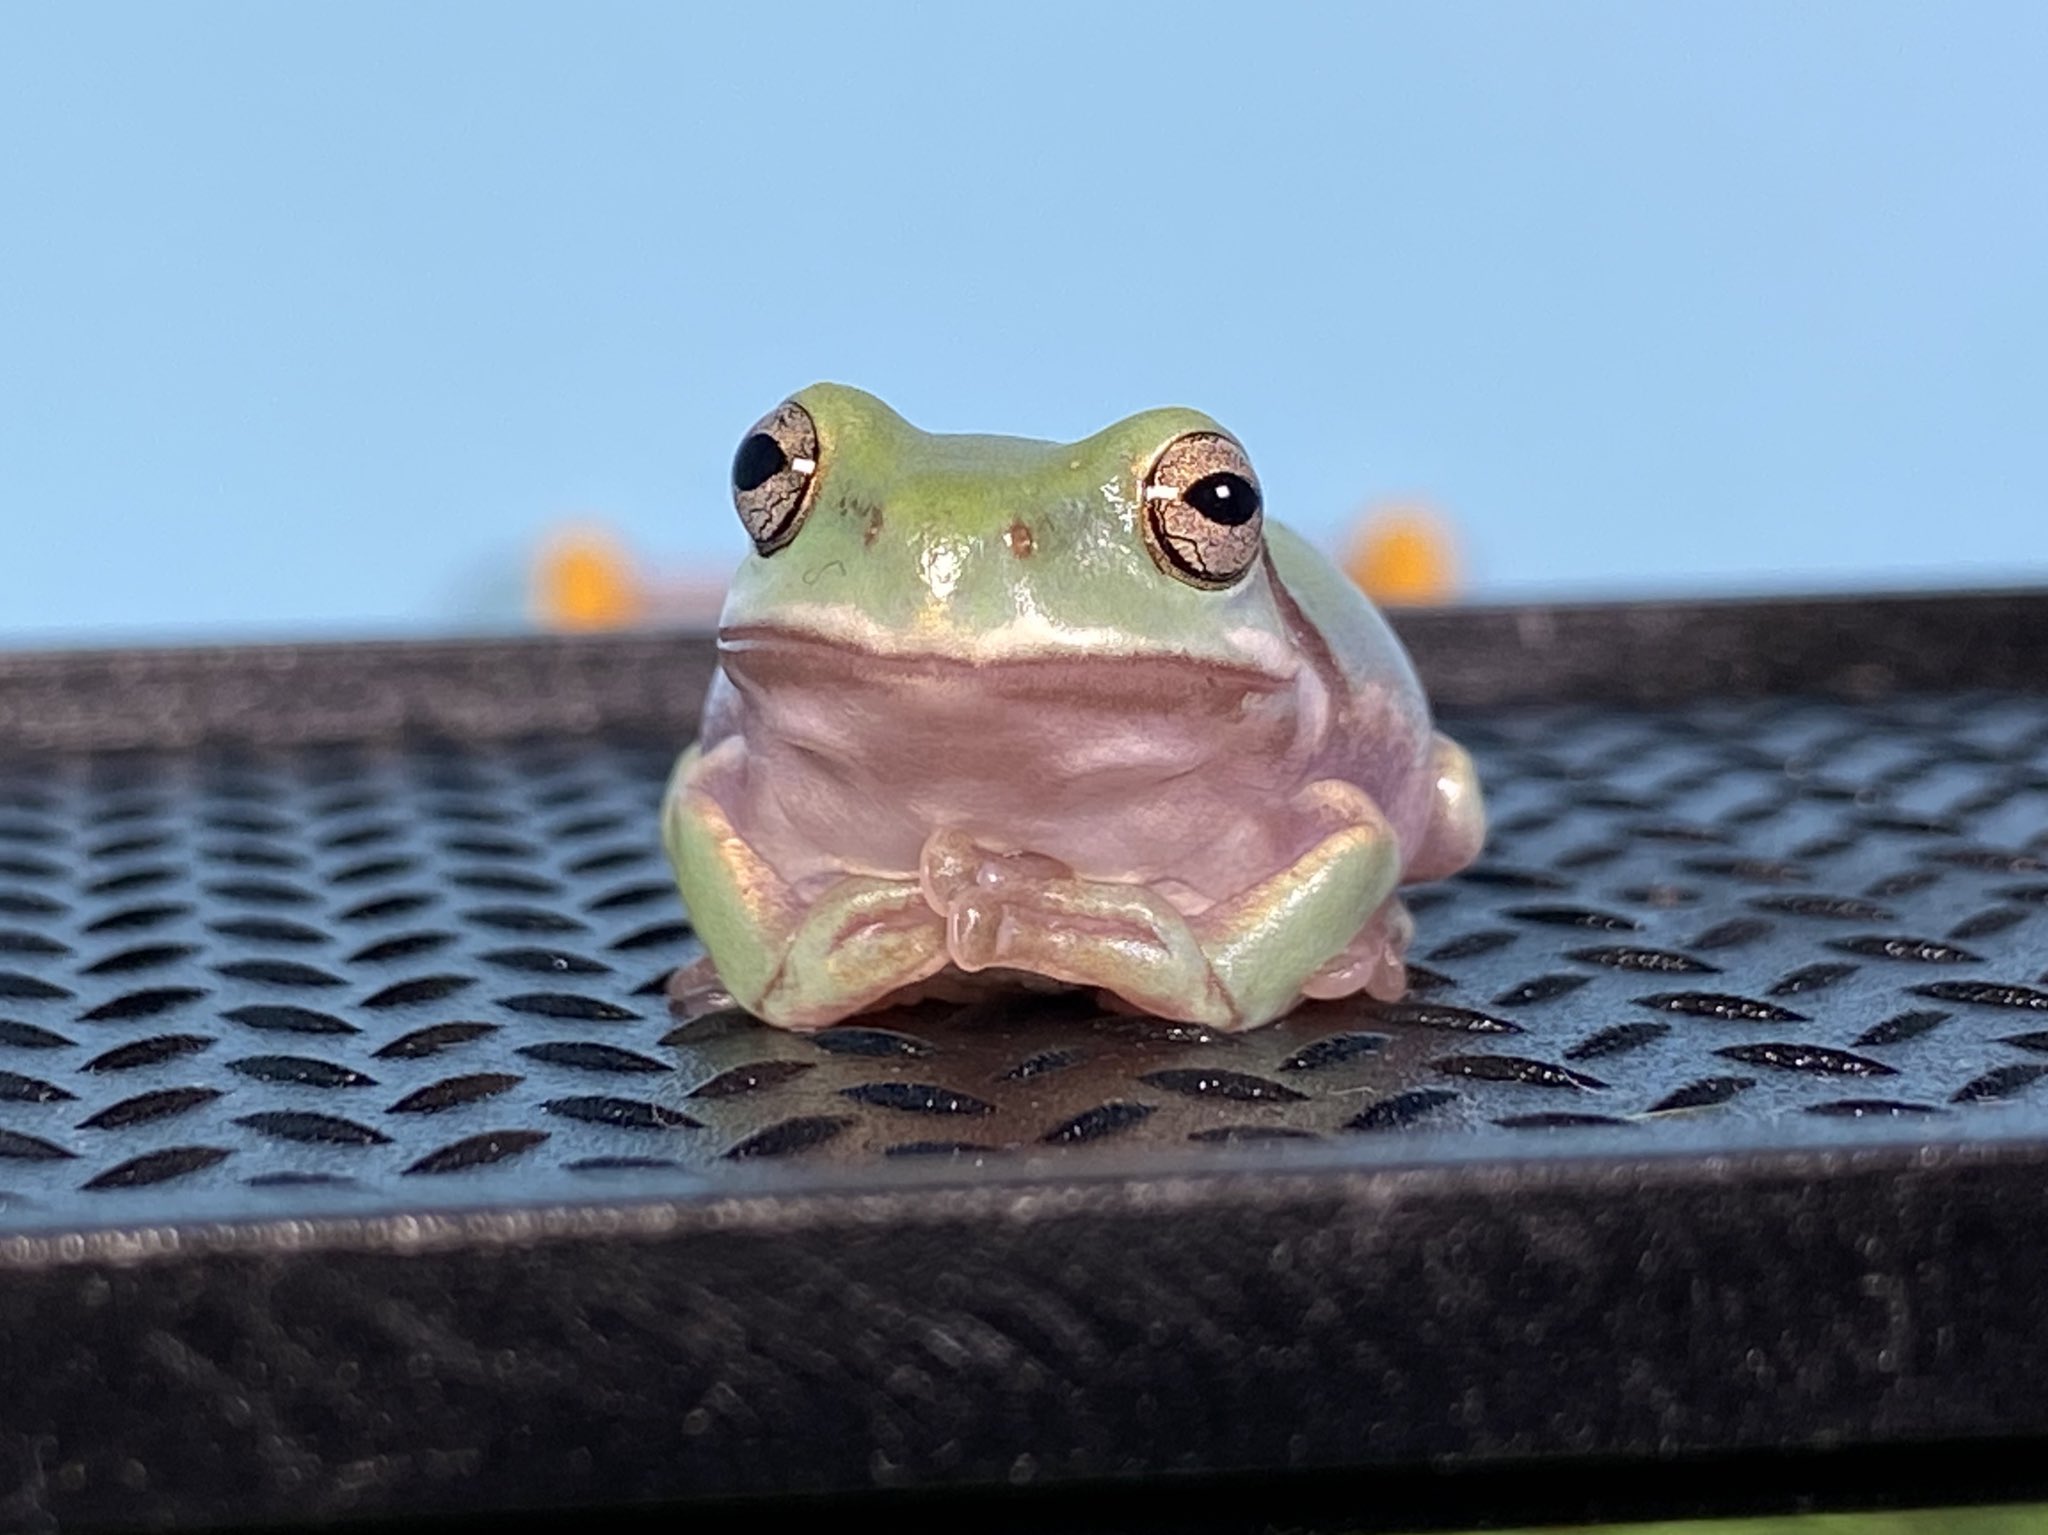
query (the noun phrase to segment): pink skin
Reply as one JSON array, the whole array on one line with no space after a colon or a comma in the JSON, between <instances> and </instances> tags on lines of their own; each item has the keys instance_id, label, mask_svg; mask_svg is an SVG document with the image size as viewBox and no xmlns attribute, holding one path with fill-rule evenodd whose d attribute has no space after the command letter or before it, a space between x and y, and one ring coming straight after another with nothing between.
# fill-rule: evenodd
<instances>
[{"instance_id":1,"label":"pink skin","mask_svg":"<svg viewBox=\"0 0 2048 1535\"><path fill-rule=\"evenodd\" d=\"M1296 635L1299 661L1286 675L1182 657L1053 657L972 664L942 657L884 656L786 629L741 625L721 636L722 670L706 709L703 750L722 765L701 784L799 898L809 898L851 872L931 884L930 851L936 831L957 831L991 857L990 875L1081 879L1146 885L1191 918L1290 867L1328 830L1299 807L1302 789L1332 778L1363 787L1394 829L1405 871L1424 859L1435 802L1428 709L1407 670L1380 682L1352 684L1304 622ZM1392 900L1304 991L1326 997L1361 989L1398 997L1409 923ZM718 752L736 736L742 750Z\"/></svg>"}]
</instances>

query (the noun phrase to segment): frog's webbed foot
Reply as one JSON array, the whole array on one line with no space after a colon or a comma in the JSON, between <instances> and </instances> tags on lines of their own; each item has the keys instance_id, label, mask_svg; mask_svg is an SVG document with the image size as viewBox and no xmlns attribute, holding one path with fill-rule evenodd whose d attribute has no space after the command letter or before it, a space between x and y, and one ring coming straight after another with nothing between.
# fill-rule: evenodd
<instances>
[{"instance_id":1,"label":"frog's webbed foot","mask_svg":"<svg viewBox=\"0 0 2048 1535\"><path fill-rule=\"evenodd\" d=\"M1149 1012L1229 1030L1250 1028L1280 1015L1300 996L1305 982L1339 956L1359 933L1361 917L1386 901L1400 873L1395 836L1368 796L1351 785L1328 780L1304 790L1297 808L1320 835L1297 863L1231 899L1191 917L1145 885L1086 880L1054 860L1037 855L992 853L959 832L941 831L926 844L921 877L931 908L945 917L948 954L960 968L1014 967L1106 991Z\"/></svg>"}]
</instances>

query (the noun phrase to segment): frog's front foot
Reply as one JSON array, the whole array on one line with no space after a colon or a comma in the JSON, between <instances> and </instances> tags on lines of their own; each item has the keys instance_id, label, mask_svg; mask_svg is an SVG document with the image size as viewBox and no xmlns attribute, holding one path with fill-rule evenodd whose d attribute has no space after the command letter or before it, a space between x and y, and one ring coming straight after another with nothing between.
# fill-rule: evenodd
<instances>
[{"instance_id":1,"label":"frog's front foot","mask_svg":"<svg viewBox=\"0 0 2048 1535\"><path fill-rule=\"evenodd\" d=\"M943 828L927 840L920 859L920 886L932 911L945 920L949 956L960 969L973 972L1005 964L1015 925L1014 912L1044 899L1051 886L1075 881L1073 868L1051 857L1027 852L1004 852L984 847L962 832Z\"/></svg>"},{"instance_id":2,"label":"frog's front foot","mask_svg":"<svg viewBox=\"0 0 2048 1535\"><path fill-rule=\"evenodd\" d=\"M940 830L926 842L919 879L932 910L945 919L948 957L960 970L1015 969L1107 992L1147 1012L1227 1028L1241 1025L1238 1008L1217 977L1188 918L1161 896L1141 885L1083 879L1061 861L1036 853L996 851L955 830Z\"/></svg>"},{"instance_id":3,"label":"frog's front foot","mask_svg":"<svg viewBox=\"0 0 2048 1535\"><path fill-rule=\"evenodd\" d=\"M1405 914L1393 906L1361 931L1361 914L1379 911L1400 875L1394 834L1369 798L1348 783L1324 782L1306 789L1295 807L1318 838L1293 867L1192 917L1146 885L1085 879L1048 856L990 850L958 831L940 831L927 840L919 880L931 909L945 919L948 957L963 971L1008 967L1107 992L1145 1011L1225 1030L1248 1029L1278 1016L1296 1001L1311 978L1355 952L1375 961L1392 949L1392 971L1381 965L1370 980L1400 986Z\"/></svg>"}]
</instances>

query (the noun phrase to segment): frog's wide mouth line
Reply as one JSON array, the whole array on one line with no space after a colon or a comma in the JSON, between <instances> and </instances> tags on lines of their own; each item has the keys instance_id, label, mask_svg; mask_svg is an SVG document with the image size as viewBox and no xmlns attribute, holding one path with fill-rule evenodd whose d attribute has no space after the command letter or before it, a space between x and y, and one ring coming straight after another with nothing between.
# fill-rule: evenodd
<instances>
[{"instance_id":1,"label":"frog's wide mouth line","mask_svg":"<svg viewBox=\"0 0 2048 1535\"><path fill-rule=\"evenodd\" d=\"M977 654L931 647L867 645L850 638L773 624L743 624L721 629L716 640L720 658L730 671L773 670L778 676L823 681L898 679L961 672L984 676L1072 677L1078 671L1091 675L1099 686L1106 661L1136 684L1155 689L1175 678L1250 692L1275 692L1297 682L1298 664L1269 669L1246 661L1134 647L1126 643L1041 643Z\"/></svg>"}]
</instances>

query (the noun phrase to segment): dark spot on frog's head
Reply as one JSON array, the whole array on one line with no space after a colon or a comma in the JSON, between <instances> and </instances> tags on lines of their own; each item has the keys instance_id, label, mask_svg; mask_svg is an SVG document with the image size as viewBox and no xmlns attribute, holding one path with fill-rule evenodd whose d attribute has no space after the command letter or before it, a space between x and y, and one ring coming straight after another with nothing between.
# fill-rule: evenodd
<instances>
[{"instance_id":1,"label":"dark spot on frog's head","mask_svg":"<svg viewBox=\"0 0 2048 1535\"><path fill-rule=\"evenodd\" d=\"M878 503L870 501L858 495L850 495L839 501L837 508L839 515L864 523L863 545L872 545L883 530L885 521L883 507Z\"/></svg>"},{"instance_id":2,"label":"dark spot on frog's head","mask_svg":"<svg viewBox=\"0 0 2048 1535\"><path fill-rule=\"evenodd\" d=\"M1011 524L1005 535L1007 546L1014 557L1021 559L1029 558L1034 551L1034 538L1031 528L1020 519Z\"/></svg>"}]
</instances>

